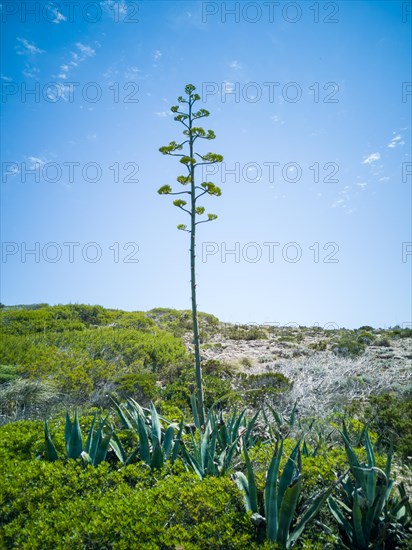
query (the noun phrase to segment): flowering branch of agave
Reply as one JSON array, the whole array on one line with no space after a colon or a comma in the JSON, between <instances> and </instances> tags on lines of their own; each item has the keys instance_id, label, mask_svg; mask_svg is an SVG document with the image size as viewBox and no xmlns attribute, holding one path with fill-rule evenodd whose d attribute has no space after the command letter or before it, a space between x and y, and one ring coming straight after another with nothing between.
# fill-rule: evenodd
<instances>
[{"instance_id":1,"label":"flowering branch of agave","mask_svg":"<svg viewBox=\"0 0 412 550\"><path fill-rule=\"evenodd\" d=\"M180 143L173 141L159 149L162 154L179 157L179 162L187 168L187 175L179 175L176 180L183 186L189 185L188 190L178 192L174 192L170 185L164 185L157 192L162 195L177 195L186 194L190 196L190 202L180 199L174 200L173 204L190 216L190 224L189 228L184 224L178 224L177 229L190 233L191 303L192 301L193 339L195 354L196 390L197 409L199 413L200 426L205 427L205 411L200 349L199 329L197 314L195 256L196 236L196 226L201 223L205 223L213 221L218 218L216 214L208 213L205 219L197 221L198 217L205 215L205 207L196 205L198 200L202 195L221 196L221 189L211 182L203 182L199 185L195 185L195 169L200 166L219 163L223 161L223 156L210 152L203 154L194 151L194 145L197 139L208 140L216 139L215 133L211 130L206 130L193 124L195 120L209 116L209 112L205 109L194 110L194 104L202 98L195 92L196 87L190 84L185 87L186 97L179 96L177 102L182 105L171 106L171 110L175 115L174 120L181 123L185 128L182 133L188 138ZM182 152L185 145L187 148L186 154ZM187 111L182 110L187 105ZM200 157L200 163L196 157Z\"/></svg>"}]
</instances>

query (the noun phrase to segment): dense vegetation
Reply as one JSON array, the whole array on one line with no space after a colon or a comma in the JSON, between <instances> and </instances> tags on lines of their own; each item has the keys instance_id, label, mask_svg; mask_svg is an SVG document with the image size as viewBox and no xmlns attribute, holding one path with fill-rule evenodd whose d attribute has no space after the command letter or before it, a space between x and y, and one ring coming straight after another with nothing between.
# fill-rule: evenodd
<instances>
[{"instance_id":1,"label":"dense vegetation","mask_svg":"<svg viewBox=\"0 0 412 550\"><path fill-rule=\"evenodd\" d=\"M44 304L28 307L1 308L0 315L2 334L0 377L1 422L0 435L0 548L54 549L103 548L181 549L317 548L409 548L411 543L410 472L408 465L412 454L412 415L410 393L393 391L373 395L363 402L356 401L322 418L304 417L288 398L295 385L282 372L248 373L249 361L230 364L211 359L203 364L208 423L201 430L193 392L195 382L192 356L183 341L192 328L190 312L159 308L146 313L104 309L99 306L71 305L50 307ZM272 340L298 348L307 334L314 335L313 352L359 357L371 344L386 349L394 339L410 339L410 332L396 327L382 332L366 326L355 331L294 328L236 327L221 324L213 315L199 314L203 348L219 346L219 332L232 341Z\"/></svg>"}]
</instances>

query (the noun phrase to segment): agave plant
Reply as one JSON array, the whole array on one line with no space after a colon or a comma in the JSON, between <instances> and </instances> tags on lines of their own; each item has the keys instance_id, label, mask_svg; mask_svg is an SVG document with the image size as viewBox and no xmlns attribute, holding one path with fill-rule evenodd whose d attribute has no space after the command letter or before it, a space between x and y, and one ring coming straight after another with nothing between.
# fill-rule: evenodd
<instances>
[{"instance_id":1,"label":"agave plant","mask_svg":"<svg viewBox=\"0 0 412 550\"><path fill-rule=\"evenodd\" d=\"M178 457L183 428L183 418L179 425L171 423L159 415L153 403L150 404L149 414L145 415L145 410L137 403L133 399L129 399L125 406L120 405L114 402L115 408L124 427L133 431L138 435L139 441L138 445L134 451L128 455L121 442L118 436L114 435L111 440L110 445L120 462L124 465L130 464L135 458L139 458L148 466L152 469L161 468L166 460L170 460L173 463ZM166 430L162 430L160 419L162 419L169 424ZM175 430L177 430L177 437L175 438Z\"/></svg>"},{"instance_id":2,"label":"agave plant","mask_svg":"<svg viewBox=\"0 0 412 550\"><path fill-rule=\"evenodd\" d=\"M274 420L275 424L269 420L268 415L263 408L262 413L269 431L269 433L273 441L280 439L285 439L289 435L295 424L296 418L297 401L295 402L290 415L287 419L282 413L280 413L270 406L271 405L266 405Z\"/></svg>"},{"instance_id":3,"label":"agave plant","mask_svg":"<svg viewBox=\"0 0 412 550\"><path fill-rule=\"evenodd\" d=\"M233 478L239 488L243 493L246 510L252 513L251 520L259 529L265 528L266 536L268 540L279 544L281 549L288 549L293 545L303 532L308 522L314 518L332 491L334 486L312 496L306 503L302 514L291 529L296 512L302 488L300 442L298 442L288 458L281 474L279 474L280 463L283 455L283 439L278 446L278 441L267 473L264 491L264 515L259 514L259 502L257 485L255 476L246 447L244 453L246 469L246 475L242 472L236 472Z\"/></svg>"},{"instance_id":4,"label":"agave plant","mask_svg":"<svg viewBox=\"0 0 412 550\"><path fill-rule=\"evenodd\" d=\"M394 481L390 479L391 462L393 453L391 448L387 455L385 471L377 467L372 443L368 432L363 433L367 458L367 463L360 462L344 430L341 434L350 466L351 478L347 475L342 481L342 499L329 497L328 502L331 512L338 524L342 537L342 542L353 549L366 550L370 548L386 549L397 548L401 543L411 540L412 515L411 506L402 483L398 486L399 498L393 495Z\"/></svg>"},{"instance_id":5,"label":"agave plant","mask_svg":"<svg viewBox=\"0 0 412 550\"><path fill-rule=\"evenodd\" d=\"M191 469L202 479L209 475L215 476L224 475L231 467L232 461L238 442L238 438L225 446L223 450L219 450L217 445L218 433L217 426L212 427L210 416L206 419L206 426L204 432L199 432L198 441L191 431L191 447L190 451L184 443L182 446L182 456L184 463L187 468Z\"/></svg>"},{"instance_id":6,"label":"agave plant","mask_svg":"<svg viewBox=\"0 0 412 550\"><path fill-rule=\"evenodd\" d=\"M227 422L224 419L223 412L220 412L218 417L214 414L212 409L210 413L210 419L212 427L217 429L218 444L222 450L237 442L241 439L243 446L250 448L255 444L255 440L253 432L260 410L247 422L246 417L246 408L239 415L235 409Z\"/></svg>"},{"instance_id":7,"label":"agave plant","mask_svg":"<svg viewBox=\"0 0 412 550\"><path fill-rule=\"evenodd\" d=\"M250 421L246 422L246 409L239 414L234 410L227 422L224 420L223 413L215 414L212 407L208 414L204 431L200 431L200 424L197 419L196 404L192 399L192 409L194 413L195 424L198 428L198 436L191 435L191 445L189 449L186 445L182 444L182 456L185 466L193 471L202 479L208 475L215 476L223 475L232 469L234 457L238 455L241 450L241 441L247 447L254 445L253 430L260 411L258 411Z\"/></svg>"},{"instance_id":8,"label":"agave plant","mask_svg":"<svg viewBox=\"0 0 412 550\"><path fill-rule=\"evenodd\" d=\"M95 433L95 428L97 417L97 412L94 416L87 437L84 447L80 425L77 411L76 409L73 423L67 411L66 416L66 420L64 436L65 440L66 457L70 459L82 458L84 465L90 464L97 467L101 462L105 460L113 432L112 430L105 435L103 431L109 416L103 419L99 416L97 427ZM46 458L50 461L54 461L58 459L58 454L50 434L47 421L45 421L45 432Z\"/></svg>"}]
</instances>

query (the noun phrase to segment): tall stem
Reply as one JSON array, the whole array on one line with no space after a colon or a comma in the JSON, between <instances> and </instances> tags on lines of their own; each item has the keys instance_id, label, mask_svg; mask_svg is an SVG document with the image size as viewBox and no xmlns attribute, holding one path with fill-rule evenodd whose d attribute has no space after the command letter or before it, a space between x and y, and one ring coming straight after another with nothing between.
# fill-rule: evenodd
<instances>
[{"instance_id":1,"label":"tall stem","mask_svg":"<svg viewBox=\"0 0 412 550\"><path fill-rule=\"evenodd\" d=\"M197 402L200 425L204 427L205 421L204 396L203 388L199 332L196 295L196 274L195 269L196 265L195 260L196 256L195 251L196 224L195 222L196 216L195 207L196 209L195 192L194 164L190 166L191 198L191 225L190 236L191 240L190 251L191 281L191 293L192 309L193 329L194 343ZM189 101L189 131L192 127L192 100L190 96ZM191 132L189 136L190 157L193 158L193 137Z\"/></svg>"}]
</instances>

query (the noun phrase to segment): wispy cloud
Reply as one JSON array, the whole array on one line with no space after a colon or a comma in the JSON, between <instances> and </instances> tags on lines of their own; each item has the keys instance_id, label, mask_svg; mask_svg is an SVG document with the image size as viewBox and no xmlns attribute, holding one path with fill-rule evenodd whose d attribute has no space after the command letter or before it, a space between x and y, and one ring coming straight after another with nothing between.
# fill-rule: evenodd
<instances>
[{"instance_id":1,"label":"wispy cloud","mask_svg":"<svg viewBox=\"0 0 412 550\"><path fill-rule=\"evenodd\" d=\"M275 123L277 123L281 125L285 124L285 121L281 119L280 119L278 115L274 115L270 117L270 121L271 120Z\"/></svg>"},{"instance_id":2,"label":"wispy cloud","mask_svg":"<svg viewBox=\"0 0 412 550\"><path fill-rule=\"evenodd\" d=\"M22 72L23 75L28 78L37 78L38 75L40 71L37 67L26 64L25 68Z\"/></svg>"},{"instance_id":3,"label":"wispy cloud","mask_svg":"<svg viewBox=\"0 0 412 550\"><path fill-rule=\"evenodd\" d=\"M355 210L354 208L350 206L350 203L351 199L349 195L349 186L345 186L338 194L338 197L331 205L332 208L342 208L345 212L347 214L351 214Z\"/></svg>"},{"instance_id":4,"label":"wispy cloud","mask_svg":"<svg viewBox=\"0 0 412 550\"><path fill-rule=\"evenodd\" d=\"M157 61L158 60L162 57L162 52L156 49L156 51L155 49L152 55L153 59L153 60Z\"/></svg>"},{"instance_id":5,"label":"wispy cloud","mask_svg":"<svg viewBox=\"0 0 412 550\"><path fill-rule=\"evenodd\" d=\"M223 93L231 93L235 91L235 84L229 81L224 81L223 85L224 87Z\"/></svg>"},{"instance_id":6,"label":"wispy cloud","mask_svg":"<svg viewBox=\"0 0 412 550\"><path fill-rule=\"evenodd\" d=\"M55 17L55 19L51 21L53 22L51 23L58 24L64 21L67 21L67 19L57 8L53 6L49 6L49 8Z\"/></svg>"},{"instance_id":7,"label":"wispy cloud","mask_svg":"<svg viewBox=\"0 0 412 550\"><path fill-rule=\"evenodd\" d=\"M28 155L27 160L29 164L29 170L41 169L45 164L46 164L47 160L43 158L33 156L29 156Z\"/></svg>"},{"instance_id":8,"label":"wispy cloud","mask_svg":"<svg viewBox=\"0 0 412 550\"><path fill-rule=\"evenodd\" d=\"M16 163L11 163L8 165L7 166L5 162L4 166L5 170L4 169L4 174L6 177L6 178L10 176L10 177L14 177L20 173L20 168L18 164Z\"/></svg>"},{"instance_id":9,"label":"wispy cloud","mask_svg":"<svg viewBox=\"0 0 412 550\"><path fill-rule=\"evenodd\" d=\"M394 148L398 146L401 146L405 144L404 140L402 140L402 135L400 134L396 134L391 140L388 145L388 148Z\"/></svg>"},{"instance_id":10,"label":"wispy cloud","mask_svg":"<svg viewBox=\"0 0 412 550\"><path fill-rule=\"evenodd\" d=\"M23 38L17 37L17 41L21 44L16 46L16 50L18 55L33 55L43 53L45 53L45 50L43 50L37 47L34 43L30 43L28 40Z\"/></svg>"},{"instance_id":11,"label":"wispy cloud","mask_svg":"<svg viewBox=\"0 0 412 550\"><path fill-rule=\"evenodd\" d=\"M125 0L103 0L101 4L106 13L110 14L111 17L113 17L113 13L123 15L123 16L127 14L128 9L127 4Z\"/></svg>"},{"instance_id":12,"label":"wispy cloud","mask_svg":"<svg viewBox=\"0 0 412 550\"><path fill-rule=\"evenodd\" d=\"M73 96L75 88L74 89L74 84L58 83L54 83L54 85L49 87L48 88L46 93L49 100L52 102L58 101L60 98L67 102L70 98L70 96Z\"/></svg>"},{"instance_id":13,"label":"wispy cloud","mask_svg":"<svg viewBox=\"0 0 412 550\"><path fill-rule=\"evenodd\" d=\"M75 45L78 51L71 51L70 54L71 58L68 62L61 65L60 68L60 72L56 77L65 80L67 77L67 75L71 69L77 68L78 66L89 58L95 57L96 50L90 46L84 44L78 41Z\"/></svg>"},{"instance_id":14,"label":"wispy cloud","mask_svg":"<svg viewBox=\"0 0 412 550\"><path fill-rule=\"evenodd\" d=\"M117 77L118 73L119 75L119 71L116 67L112 66L109 66L105 71L103 74L103 77L106 78L111 79Z\"/></svg>"},{"instance_id":15,"label":"wispy cloud","mask_svg":"<svg viewBox=\"0 0 412 550\"><path fill-rule=\"evenodd\" d=\"M95 56L95 51L91 46L82 44L81 42L77 42L76 45L76 46L82 54L84 54L85 57L91 57Z\"/></svg>"},{"instance_id":16,"label":"wispy cloud","mask_svg":"<svg viewBox=\"0 0 412 550\"><path fill-rule=\"evenodd\" d=\"M229 65L229 67L233 69L238 70L242 69L242 66L238 61L234 60Z\"/></svg>"},{"instance_id":17,"label":"wispy cloud","mask_svg":"<svg viewBox=\"0 0 412 550\"><path fill-rule=\"evenodd\" d=\"M159 117L164 118L172 115L174 113L166 111L161 111L159 112L155 112L154 114Z\"/></svg>"},{"instance_id":18,"label":"wispy cloud","mask_svg":"<svg viewBox=\"0 0 412 550\"><path fill-rule=\"evenodd\" d=\"M125 70L124 74L124 78L128 80L134 80L143 78L142 71L136 66L130 66Z\"/></svg>"},{"instance_id":19,"label":"wispy cloud","mask_svg":"<svg viewBox=\"0 0 412 550\"><path fill-rule=\"evenodd\" d=\"M381 156L379 152L377 152L371 154L362 161L362 164L368 164L370 165L374 163L379 160L380 160Z\"/></svg>"}]
</instances>

